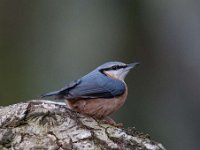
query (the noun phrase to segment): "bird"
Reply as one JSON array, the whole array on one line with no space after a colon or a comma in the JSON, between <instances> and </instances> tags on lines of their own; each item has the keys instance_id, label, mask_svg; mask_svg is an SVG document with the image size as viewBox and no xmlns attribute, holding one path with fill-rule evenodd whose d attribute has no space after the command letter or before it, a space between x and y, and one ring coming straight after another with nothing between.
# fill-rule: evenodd
<instances>
[{"instance_id":1,"label":"bird","mask_svg":"<svg viewBox=\"0 0 200 150\"><path fill-rule=\"evenodd\" d=\"M89 73L77 80L74 80L64 87L58 90L41 95L42 99L44 97L54 96L57 99L64 99L67 105L71 109L79 113L87 115L100 120L105 120L103 121L112 125L117 125L114 120L112 120L109 116L118 110L124 103L127 98L128 93L128 89L127 85L124 80L127 75L131 69L135 68L139 64L138 62L127 64L117 61L110 61L112 62L107 62L101 65Z\"/></svg>"}]
</instances>

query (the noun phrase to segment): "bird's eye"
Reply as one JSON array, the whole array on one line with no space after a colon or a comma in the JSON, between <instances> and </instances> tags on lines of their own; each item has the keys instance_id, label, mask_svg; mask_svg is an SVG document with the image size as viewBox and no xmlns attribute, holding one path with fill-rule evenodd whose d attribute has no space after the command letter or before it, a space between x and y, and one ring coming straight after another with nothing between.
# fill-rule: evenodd
<instances>
[{"instance_id":1,"label":"bird's eye","mask_svg":"<svg viewBox=\"0 0 200 150\"><path fill-rule=\"evenodd\" d=\"M119 66L112 66L112 70L115 70L119 69Z\"/></svg>"}]
</instances>

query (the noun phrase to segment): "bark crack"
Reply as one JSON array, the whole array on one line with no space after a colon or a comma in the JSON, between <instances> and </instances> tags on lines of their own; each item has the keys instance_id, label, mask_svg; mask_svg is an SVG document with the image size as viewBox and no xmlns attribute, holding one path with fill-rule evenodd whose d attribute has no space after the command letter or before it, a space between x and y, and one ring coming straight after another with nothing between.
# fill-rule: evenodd
<instances>
[{"instance_id":1,"label":"bark crack","mask_svg":"<svg viewBox=\"0 0 200 150\"><path fill-rule=\"evenodd\" d=\"M64 105L60 105L60 103L54 103L47 101L40 101L34 100L34 101L25 103L21 103L12 105L5 107L0 107L0 149L17 149L15 150L24 149L50 149L54 150L69 149L87 150L110 149L115 149L156 150L166 150L161 144L154 141L150 139L148 135L138 131L134 128L130 128L126 129L118 128L108 124L102 122L91 117L80 114L69 109Z\"/></svg>"}]
</instances>

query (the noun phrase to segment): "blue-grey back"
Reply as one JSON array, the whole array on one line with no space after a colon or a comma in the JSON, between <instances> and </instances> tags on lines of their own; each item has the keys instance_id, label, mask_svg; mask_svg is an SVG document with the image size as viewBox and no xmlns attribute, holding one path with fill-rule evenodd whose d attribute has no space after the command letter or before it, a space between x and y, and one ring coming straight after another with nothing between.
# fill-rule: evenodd
<instances>
[{"instance_id":1,"label":"blue-grey back","mask_svg":"<svg viewBox=\"0 0 200 150\"><path fill-rule=\"evenodd\" d=\"M122 95L125 92L126 88L125 83L119 80L113 79L103 74L96 70L95 70L81 78L79 82L81 82L73 88L68 91L68 97L73 99L74 98L80 98L78 97L87 98L111 98Z\"/></svg>"}]
</instances>

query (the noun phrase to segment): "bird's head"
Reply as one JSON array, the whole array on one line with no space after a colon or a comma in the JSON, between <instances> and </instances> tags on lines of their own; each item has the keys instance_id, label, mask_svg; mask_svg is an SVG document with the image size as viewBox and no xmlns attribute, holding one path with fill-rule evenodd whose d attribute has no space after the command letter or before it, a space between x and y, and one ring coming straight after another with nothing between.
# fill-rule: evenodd
<instances>
[{"instance_id":1,"label":"bird's head","mask_svg":"<svg viewBox=\"0 0 200 150\"><path fill-rule=\"evenodd\" d=\"M108 62L98 67L97 70L98 70L102 73L112 78L120 80L124 80L129 71L133 68L134 68L138 65L140 64L137 62L129 64L126 64L122 62L118 62L116 61L114 62Z\"/></svg>"}]
</instances>

